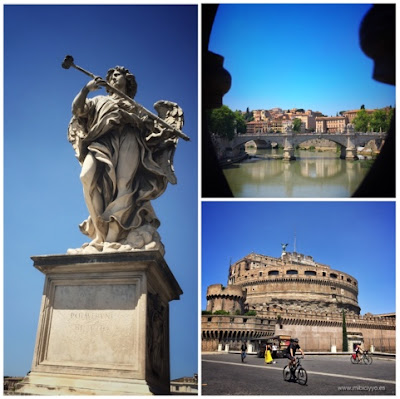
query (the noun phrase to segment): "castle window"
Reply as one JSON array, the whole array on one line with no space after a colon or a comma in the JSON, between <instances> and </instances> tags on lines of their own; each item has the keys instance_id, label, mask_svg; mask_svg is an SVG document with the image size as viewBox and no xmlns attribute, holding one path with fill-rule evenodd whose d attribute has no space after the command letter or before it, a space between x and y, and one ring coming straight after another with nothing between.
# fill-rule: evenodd
<instances>
[{"instance_id":1,"label":"castle window","mask_svg":"<svg viewBox=\"0 0 400 399\"><path fill-rule=\"evenodd\" d=\"M347 282L351 283L352 282L350 278L347 278Z\"/></svg>"},{"instance_id":2,"label":"castle window","mask_svg":"<svg viewBox=\"0 0 400 399\"><path fill-rule=\"evenodd\" d=\"M331 273L330 276L332 278L337 279L338 275L337 277L337 274Z\"/></svg>"},{"instance_id":3,"label":"castle window","mask_svg":"<svg viewBox=\"0 0 400 399\"><path fill-rule=\"evenodd\" d=\"M259 276L262 276L262 272L259 272Z\"/></svg>"},{"instance_id":4,"label":"castle window","mask_svg":"<svg viewBox=\"0 0 400 399\"><path fill-rule=\"evenodd\" d=\"M273 271L269 271L268 273L269 277L271 275L279 275L279 271L275 270L271 270Z\"/></svg>"},{"instance_id":5,"label":"castle window","mask_svg":"<svg viewBox=\"0 0 400 399\"><path fill-rule=\"evenodd\" d=\"M298 271L296 270L287 270L286 274L289 275L297 275L298 273Z\"/></svg>"},{"instance_id":6,"label":"castle window","mask_svg":"<svg viewBox=\"0 0 400 399\"><path fill-rule=\"evenodd\" d=\"M212 321L212 318L210 317L208 317L207 321L210 322Z\"/></svg>"},{"instance_id":7,"label":"castle window","mask_svg":"<svg viewBox=\"0 0 400 399\"><path fill-rule=\"evenodd\" d=\"M316 272L314 271L310 271L306 270L304 274L307 275L312 276L316 276Z\"/></svg>"},{"instance_id":8,"label":"castle window","mask_svg":"<svg viewBox=\"0 0 400 399\"><path fill-rule=\"evenodd\" d=\"M244 318L243 321L243 323L246 323L247 322L247 318Z\"/></svg>"},{"instance_id":9,"label":"castle window","mask_svg":"<svg viewBox=\"0 0 400 399\"><path fill-rule=\"evenodd\" d=\"M326 272L322 272L322 276L325 277L326 276Z\"/></svg>"},{"instance_id":10,"label":"castle window","mask_svg":"<svg viewBox=\"0 0 400 399\"><path fill-rule=\"evenodd\" d=\"M336 299L334 298L336 298L336 294L332 294L332 298Z\"/></svg>"},{"instance_id":11,"label":"castle window","mask_svg":"<svg viewBox=\"0 0 400 399\"><path fill-rule=\"evenodd\" d=\"M336 287L331 286L331 290L336 290Z\"/></svg>"}]
</instances>

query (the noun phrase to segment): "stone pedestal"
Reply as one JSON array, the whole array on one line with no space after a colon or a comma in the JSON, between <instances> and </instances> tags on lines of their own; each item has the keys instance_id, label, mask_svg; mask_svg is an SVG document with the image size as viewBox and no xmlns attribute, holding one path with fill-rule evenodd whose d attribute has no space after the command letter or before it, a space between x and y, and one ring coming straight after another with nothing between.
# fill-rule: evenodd
<instances>
[{"instance_id":1,"label":"stone pedestal","mask_svg":"<svg viewBox=\"0 0 400 399\"><path fill-rule=\"evenodd\" d=\"M180 298L182 291L159 251L141 251L139 252L107 253L84 255L56 255L32 257L35 267L46 275L32 368L30 374L17 386L17 392L23 394L48 395L137 395L170 394L169 337L169 301Z\"/></svg>"}]
</instances>

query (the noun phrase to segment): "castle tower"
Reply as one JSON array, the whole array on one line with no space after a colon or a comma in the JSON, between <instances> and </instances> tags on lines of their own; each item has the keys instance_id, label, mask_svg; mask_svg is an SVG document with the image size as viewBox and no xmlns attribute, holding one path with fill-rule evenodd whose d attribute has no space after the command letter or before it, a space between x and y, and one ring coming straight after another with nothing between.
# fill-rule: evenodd
<instances>
[{"instance_id":1,"label":"castle tower","mask_svg":"<svg viewBox=\"0 0 400 399\"><path fill-rule=\"evenodd\" d=\"M289 311L340 312L344 309L348 313L360 315L360 308L358 304L358 283L356 279L348 274L332 269L328 266L315 262L311 256L283 251L280 258L251 253L230 266L228 281L229 287L241 287L246 294L246 304L251 310L256 308L269 311L275 308L283 308Z\"/></svg>"},{"instance_id":2,"label":"castle tower","mask_svg":"<svg viewBox=\"0 0 400 399\"><path fill-rule=\"evenodd\" d=\"M240 286L231 286L225 287L220 284L215 284L207 287L207 311L214 312L220 310L228 312L231 314L240 314L244 313L245 305L245 296Z\"/></svg>"}]
</instances>

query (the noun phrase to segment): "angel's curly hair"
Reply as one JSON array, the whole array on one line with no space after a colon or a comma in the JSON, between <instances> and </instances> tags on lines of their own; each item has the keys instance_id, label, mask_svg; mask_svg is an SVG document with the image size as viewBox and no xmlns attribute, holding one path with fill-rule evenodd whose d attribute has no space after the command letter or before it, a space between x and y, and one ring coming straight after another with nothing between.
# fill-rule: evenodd
<instances>
[{"instance_id":1,"label":"angel's curly hair","mask_svg":"<svg viewBox=\"0 0 400 399\"><path fill-rule=\"evenodd\" d=\"M106 76L106 81L109 82L114 71L117 71L121 73L125 76L127 84L126 85L126 93L129 97L134 98L137 92L137 84L135 76L127 69L124 67L120 66L116 66L116 67L109 69Z\"/></svg>"}]
</instances>

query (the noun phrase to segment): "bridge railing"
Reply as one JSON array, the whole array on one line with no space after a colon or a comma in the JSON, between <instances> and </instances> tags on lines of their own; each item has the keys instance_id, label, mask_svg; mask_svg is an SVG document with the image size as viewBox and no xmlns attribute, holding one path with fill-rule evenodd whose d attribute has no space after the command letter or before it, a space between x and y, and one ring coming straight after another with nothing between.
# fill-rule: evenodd
<instances>
[{"instance_id":1,"label":"bridge railing","mask_svg":"<svg viewBox=\"0 0 400 399\"><path fill-rule=\"evenodd\" d=\"M283 132L285 133L280 132L276 133L262 132L258 132L254 133L251 133L237 134L236 137L251 136L284 136L289 134L292 135L305 135L309 136L332 135L344 135L348 134L352 135L371 136L384 136L388 133L386 132L350 132L352 133L346 132L307 132L309 133L304 132L300 133L294 132Z\"/></svg>"}]
</instances>

